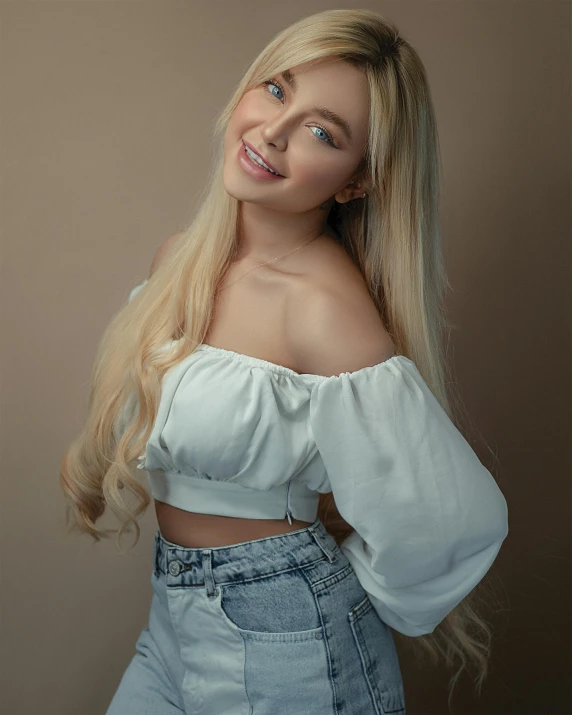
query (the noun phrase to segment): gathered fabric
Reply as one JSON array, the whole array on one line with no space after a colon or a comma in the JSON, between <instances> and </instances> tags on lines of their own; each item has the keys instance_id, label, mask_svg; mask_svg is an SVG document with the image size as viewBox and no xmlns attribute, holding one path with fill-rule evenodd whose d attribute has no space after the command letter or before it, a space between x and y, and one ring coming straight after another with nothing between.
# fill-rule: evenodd
<instances>
[{"instance_id":1,"label":"gathered fabric","mask_svg":"<svg viewBox=\"0 0 572 715\"><path fill-rule=\"evenodd\" d=\"M153 497L187 511L257 519L298 519L310 522L316 518L319 494L332 492L339 513L354 530L340 545L381 620L408 637L429 634L480 581L493 563L508 532L508 507L500 488L430 390L412 360L397 354L378 364L333 376L300 374L287 367L241 353L203 344L165 375L156 420L138 467L145 470ZM144 285L146 280L130 293L131 300Z\"/></svg>"}]
</instances>

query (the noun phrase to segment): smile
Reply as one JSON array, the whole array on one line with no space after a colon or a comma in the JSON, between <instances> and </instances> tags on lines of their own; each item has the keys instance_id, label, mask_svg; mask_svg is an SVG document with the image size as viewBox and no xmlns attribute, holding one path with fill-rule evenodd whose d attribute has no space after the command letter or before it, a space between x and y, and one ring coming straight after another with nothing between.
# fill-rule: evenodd
<instances>
[{"instance_id":1,"label":"smile","mask_svg":"<svg viewBox=\"0 0 572 715\"><path fill-rule=\"evenodd\" d=\"M275 172L271 169L253 152L242 142L237 155L238 160L242 168L251 176L257 179L263 179L267 181L276 181L286 177Z\"/></svg>"}]
</instances>

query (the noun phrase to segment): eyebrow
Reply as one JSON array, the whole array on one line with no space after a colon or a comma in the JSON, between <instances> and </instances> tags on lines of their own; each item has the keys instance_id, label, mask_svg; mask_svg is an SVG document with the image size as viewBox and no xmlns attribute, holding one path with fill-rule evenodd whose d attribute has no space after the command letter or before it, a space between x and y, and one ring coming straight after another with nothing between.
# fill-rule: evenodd
<instances>
[{"instance_id":1,"label":"eyebrow","mask_svg":"<svg viewBox=\"0 0 572 715\"><path fill-rule=\"evenodd\" d=\"M350 126L342 117L333 111L320 105L313 108L314 111L327 121L329 121L339 127L342 131L351 145L352 141L352 134ZM289 69L286 69L280 74L295 93L298 87L297 79Z\"/></svg>"}]
</instances>

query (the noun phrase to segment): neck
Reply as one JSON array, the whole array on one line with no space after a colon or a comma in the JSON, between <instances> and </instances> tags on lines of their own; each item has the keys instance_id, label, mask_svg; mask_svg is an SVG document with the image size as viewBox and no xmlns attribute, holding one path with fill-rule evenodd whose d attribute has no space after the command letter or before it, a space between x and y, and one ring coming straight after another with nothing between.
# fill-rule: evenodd
<instances>
[{"instance_id":1,"label":"neck","mask_svg":"<svg viewBox=\"0 0 572 715\"><path fill-rule=\"evenodd\" d=\"M329 235L335 239L336 235L327 223L327 215L318 209L302 216L289 214L285 217L284 215L250 203L241 202L239 212L238 248L236 260L246 260L250 262L264 262L293 250L323 235Z\"/></svg>"}]
</instances>

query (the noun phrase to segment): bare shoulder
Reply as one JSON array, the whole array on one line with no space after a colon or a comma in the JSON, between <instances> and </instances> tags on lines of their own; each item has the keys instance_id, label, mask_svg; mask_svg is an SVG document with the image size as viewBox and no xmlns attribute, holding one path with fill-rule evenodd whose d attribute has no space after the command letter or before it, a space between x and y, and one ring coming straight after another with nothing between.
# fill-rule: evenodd
<instances>
[{"instance_id":1,"label":"bare shoulder","mask_svg":"<svg viewBox=\"0 0 572 715\"><path fill-rule=\"evenodd\" d=\"M180 235L182 235L182 232L177 232L168 238L164 241L156 252L150 267L149 277L154 273L161 261L165 256L168 252L173 244Z\"/></svg>"},{"instance_id":2,"label":"bare shoulder","mask_svg":"<svg viewBox=\"0 0 572 715\"><path fill-rule=\"evenodd\" d=\"M346 372L352 372L380 363L395 354L395 345L384 325L362 277L356 278L359 271L347 256L347 262L338 259L323 262L318 281L307 280L300 284L291 299L290 328L293 355L298 372L331 376Z\"/></svg>"}]
</instances>

